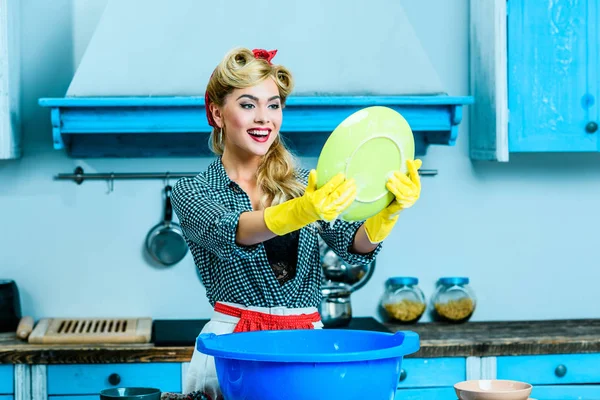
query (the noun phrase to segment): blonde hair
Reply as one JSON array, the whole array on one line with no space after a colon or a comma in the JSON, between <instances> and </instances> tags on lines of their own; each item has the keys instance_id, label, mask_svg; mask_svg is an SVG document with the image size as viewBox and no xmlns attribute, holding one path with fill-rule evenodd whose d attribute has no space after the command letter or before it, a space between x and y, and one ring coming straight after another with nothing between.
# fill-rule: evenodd
<instances>
[{"instance_id":1,"label":"blonde hair","mask_svg":"<svg viewBox=\"0 0 600 400\"><path fill-rule=\"evenodd\" d=\"M207 93L210 101L220 107L224 105L226 96L235 90L254 86L268 78L272 78L277 85L282 106L293 88L293 81L291 73L283 66L271 64L266 60L256 58L251 50L244 48L236 48L227 53L224 58L214 71L207 85ZM296 170L297 163L294 157L286 147L279 134L264 157L257 171L257 184L263 194L260 200L262 207L279 204L288 200L302 195L304 191L304 185L298 181ZM224 131L214 126L209 139L211 150L217 155L222 155L224 150Z\"/></svg>"}]
</instances>

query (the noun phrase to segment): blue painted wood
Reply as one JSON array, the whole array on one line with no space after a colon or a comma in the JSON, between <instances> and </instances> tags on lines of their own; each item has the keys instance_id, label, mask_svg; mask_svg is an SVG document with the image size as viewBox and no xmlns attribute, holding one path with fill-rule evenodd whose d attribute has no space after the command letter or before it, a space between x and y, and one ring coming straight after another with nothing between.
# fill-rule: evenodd
<instances>
[{"instance_id":1,"label":"blue painted wood","mask_svg":"<svg viewBox=\"0 0 600 400\"><path fill-rule=\"evenodd\" d=\"M539 384L545 385L552 384L573 384L600 383L600 353L594 353L592 354L539 355L531 356L509 356L497 357L497 377L500 379L510 379L528 382L534 385ZM556 375L556 368L562 365L566 368L566 373L563 377Z\"/></svg>"},{"instance_id":2,"label":"blue painted wood","mask_svg":"<svg viewBox=\"0 0 600 400\"><path fill-rule=\"evenodd\" d=\"M456 400L456 395L453 387L446 387L444 388L413 389L399 389L396 393L395 400Z\"/></svg>"},{"instance_id":3,"label":"blue painted wood","mask_svg":"<svg viewBox=\"0 0 600 400\"><path fill-rule=\"evenodd\" d=\"M95 395L80 395L74 396L70 395L66 396L55 396L57 395L52 396L48 396L48 400L99 400L99 395L97 394ZM0 400L2 400L1 397Z\"/></svg>"},{"instance_id":4,"label":"blue painted wood","mask_svg":"<svg viewBox=\"0 0 600 400\"><path fill-rule=\"evenodd\" d=\"M0 394L10 394L14 393L14 372L13 365L0 365Z\"/></svg>"},{"instance_id":5,"label":"blue painted wood","mask_svg":"<svg viewBox=\"0 0 600 400\"><path fill-rule=\"evenodd\" d=\"M591 400L600 399L600 385L583 385L561 386L555 385L553 386L534 386L531 396L537 400Z\"/></svg>"},{"instance_id":6,"label":"blue painted wood","mask_svg":"<svg viewBox=\"0 0 600 400\"><path fill-rule=\"evenodd\" d=\"M0 395L0 400L14 400L14 397L11 395Z\"/></svg>"},{"instance_id":7,"label":"blue painted wood","mask_svg":"<svg viewBox=\"0 0 600 400\"><path fill-rule=\"evenodd\" d=\"M450 357L448 358L407 358L402 361L402 368L406 374L406 378L399 382L398 388L416 388L453 386L455 383L466 380L466 359L459 357Z\"/></svg>"},{"instance_id":8,"label":"blue painted wood","mask_svg":"<svg viewBox=\"0 0 600 400\"><path fill-rule=\"evenodd\" d=\"M139 363L137 364L84 364L62 365L49 365L47 369L47 389L49 395L88 394L98 394L102 389L115 387L108 382L108 377L112 374L119 374L120 380L119 387L156 387L163 391L181 392L181 363Z\"/></svg>"},{"instance_id":9,"label":"blue painted wood","mask_svg":"<svg viewBox=\"0 0 600 400\"><path fill-rule=\"evenodd\" d=\"M286 106L318 106L322 107L349 106L358 106L362 107L373 106L414 105L455 105L472 104L472 97L457 97L441 95L424 95L422 96L290 96L286 102ZM137 107L152 106L156 107L169 106L204 106L204 98L199 96L186 96L184 97L75 97L53 98L41 98L38 103L44 107L126 107L130 106Z\"/></svg>"},{"instance_id":10,"label":"blue painted wood","mask_svg":"<svg viewBox=\"0 0 600 400\"><path fill-rule=\"evenodd\" d=\"M141 157L164 156L201 156L210 154L207 144L210 128L205 120L204 101L202 97L170 97L148 98L144 97L116 98L43 98L38 101L40 105L51 109L54 149L65 149L72 157ZM457 139L458 127L462 120L462 106L473 102L471 97L440 96L341 96L291 97L287 100L281 132L293 151L302 156L317 156L331 131L345 118L361 108L378 105L389 107L399 112L407 119L415 134L417 153L423 155L430 144L454 145Z\"/></svg>"},{"instance_id":11,"label":"blue painted wood","mask_svg":"<svg viewBox=\"0 0 600 400\"><path fill-rule=\"evenodd\" d=\"M598 121L600 64L598 60L600 37L598 25L600 19L597 0L541 0L535 1L509 0L508 27L508 41L509 129L509 151L514 152L567 152L600 151L600 132L592 134L586 132L585 127L589 121Z\"/></svg>"}]
</instances>

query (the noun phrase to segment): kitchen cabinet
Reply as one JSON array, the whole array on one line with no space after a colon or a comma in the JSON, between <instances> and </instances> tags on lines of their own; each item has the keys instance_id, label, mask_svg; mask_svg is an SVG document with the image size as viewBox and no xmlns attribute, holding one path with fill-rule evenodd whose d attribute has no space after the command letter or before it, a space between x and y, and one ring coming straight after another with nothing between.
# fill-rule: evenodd
<instances>
[{"instance_id":1,"label":"kitchen cabinet","mask_svg":"<svg viewBox=\"0 0 600 400\"><path fill-rule=\"evenodd\" d=\"M397 391L397 400L453 400L456 396L454 389L451 387L444 388L433 388L411 389L405 389Z\"/></svg>"},{"instance_id":2,"label":"kitchen cabinet","mask_svg":"<svg viewBox=\"0 0 600 400\"><path fill-rule=\"evenodd\" d=\"M569 386L535 386L532 392L531 396L537 400L573 400L596 399L600 399L600 386L596 385L573 385Z\"/></svg>"},{"instance_id":3,"label":"kitchen cabinet","mask_svg":"<svg viewBox=\"0 0 600 400\"><path fill-rule=\"evenodd\" d=\"M7 0L0 0L0 34L2 41L0 48L0 83L2 98L0 105L0 160L19 159L22 155L21 118L21 98L22 94L21 73L20 27L21 23L19 2Z\"/></svg>"},{"instance_id":4,"label":"kitchen cabinet","mask_svg":"<svg viewBox=\"0 0 600 400\"><path fill-rule=\"evenodd\" d=\"M95 399L93 400L98 400L99 396L97 393L96 395L92 395L72 396L73 395L65 396L52 396L51 400L90 400Z\"/></svg>"},{"instance_id":5,"label":"kitchen cabinet","mask_svg":"<svg viewBox=\"0 0 600 400\"><path fill-rule=\"evenodd\" d=\"M396 398L406 400L443 400L456 398L453 386L457 382L469 379L510 379L531 382L534 386L532 397L538 400L556 400L595 399L600 398L600 353L587 354L526 355L520 356L409 358L403 360L402 371ZM189 363L162 363L97 364L33 365L32 382L32 396L22 397L37 400L89 400L98 398L98 394L102 389L117 386L146 386L159 387L162 391L182 392L182 378ZM2 383L10 382L12 391L12 375L2 375ZM3 374L12 373L12 366L0 366ZM13 394L0 394L0 400L13 400ZM119 376L120 382L114 386L111 382L117 382L115 374Z\"/></svg>"},{"instance_id":6,"label":"kitchen cabinet","mask_svg":"<svg viewBox=\"0 0 600 400\"><path fill-rule=\"evenodd\" d=\"M530 382L534 385L532 398L539 400L551 400L600 399L600 319L579 319L575 320L497 321L468 322L464 324L422 323L411 325L409 330L416 332L420 335L420 352L403 359L401 377L397 387L397 400L439 400L456 399L453 387L456 382L472 379L513 379ZM152 344L127 346L118 345L101 347L90 346L30 345L10 341L0 345L0 393L0 400L63 400L97 399L99 390L110 387L118 374L122 386L140 385L157 387L164 391L180 392L194 347L186 346L159 347ZM407 330L407 325L384 324L390 331Z\"/></svg>"},{"instance_id":7,"label":"kitchen cabinet","mask_svg":"<svg viewBox=\"0 0 600 400\"><path fill-rule=\"evenodd\" d=\"M46 373L47 379L47 395L55 399L61 398L56 396L69 395L69 399L72 399L71 395L96 395L103 389L114 387L156 387L163 391L176 392L182 392L181 363L133 363L131 364L82 364L60 365L48 365Z\"/></svg>"},{"instance_id":8,"label":"kitchen cabinet","mask_svg":"<svg viewBox=\"0 0 600 400\"><path fill-rule=\"evenodd\" d=\"M592 353L588 354L565 354L514 356L504 356L484 358L484 362L491 366L488 370L497 372L483 378L509 379L530 382L534 387L531 396L538 400L567 400L600 398L600 353Z\"/></svg>"},{"instance_id":9,"label":"kitchen cabinet","mask_svg":"<svg viewBox=\"0 0 600 400\"><path fill-rule=\"evenodd\" d=\"M405 358L402 363L402 369L397 394L400 399L410 399L433 400L452 398L454 394L453 384L467 379L466 358L462 357L444 357L442 358Z\"/></svg>"},{"instance_id":10,"label":"kitchen cabinet","mask_svg":"<svg viewBox=\"0 0 600 400\"><path fill-rule=\"evenodd\" d=\"M12 397L12 395L14 392L14 371L13 373L14 367L11 365L0 365L0 400L7 400Z\"/></svg>"},{"instance_id":11,"label":"kitchen cabinet","mask_svg":"<svg viewBox=\"0 0 600 400\"><path fill-rule=\"evenodd\" d=\"M494 0L487 2L471 2L471 42L472 46L471 63L472 78L471 83L475 99L470 122L470 154L472 159L508 161L510 153L555 152L600 152L599 114L600 84L600 3L596 0L584 0L576 2L568 0L544 0L527 2L520 0Z\"/></svg>"},{"instance_id":12,"label":"kitchen cabinet","mask_svg":"<svg viewBox=\"0 0 600 400\"><path fill-rule=\"evenodd\" d=\"M518 377L519 380L523 380L534 385L541 384L582 384L590 382L596 382L600 383L600 353L595 354L576 354L521 356L503 356L497 358L497 373L499 378L504 379L514 379L508 377Z\"/></svg>"}]
</instances>

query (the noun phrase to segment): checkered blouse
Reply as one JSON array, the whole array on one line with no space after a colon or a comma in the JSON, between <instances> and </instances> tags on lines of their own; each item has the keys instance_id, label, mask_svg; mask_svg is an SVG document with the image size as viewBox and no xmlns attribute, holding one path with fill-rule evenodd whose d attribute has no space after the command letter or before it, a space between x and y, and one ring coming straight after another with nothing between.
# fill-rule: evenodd
<instances>
[{"instance_id":1,"label":"checkered blouse","mask_svg":"<svg viewBox=\"0 0 600 400\"><path fill-rule=\"evenodd\" d=\"M338 220L332 225L324 221L319 221L318 226L310 225L301 229L298 247L298 259L295 278L282 285L276 278L262 243L250 246L238 246L235 241L237 225L241 212L252 211L250 199L242 189L228 177L220 158L216 158L206 171L193 178L182 178L175 184L172 194L172 203L197 266L210 303L214 306L215 302L231 302L249 306L269 307L282 306L291 308L316 307L321 301L320 287L322 280L318 238L318 233L330 248L349 264L362 264L371 262L381 248L381 244L369 255L360 255L349 251L360 223L351 223ZM299 179L306 185L308 177L308 170L298 170Z\"/></svg>"}]
</instances>

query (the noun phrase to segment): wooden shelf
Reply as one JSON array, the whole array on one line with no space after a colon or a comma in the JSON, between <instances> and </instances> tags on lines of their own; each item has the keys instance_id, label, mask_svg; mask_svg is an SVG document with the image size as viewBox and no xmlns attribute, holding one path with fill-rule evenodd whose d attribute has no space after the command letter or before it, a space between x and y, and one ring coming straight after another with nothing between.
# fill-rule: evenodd
<instances>
[{"instance_id":1,"label":"wooden shelf","mask_svg":"<svg viewBox=\"0 0 600 400\"><path fill-rule=\"evenodd\" d=\"M38 104L51 110L52 130L54 149L65 150L69 156L78 158L93 157L173 157L206 156L211 154L207 144L210 128L205 118L204 99L200 97L67 97L63 98L40 98ZM284 120L281 131L288 144L297 155L317 157L328 136L342 120L357 110L371 106L384 106L392 108L402 114L411 126L415 137L417 155L424 155L429 145L454 145L458 135L458 126L462 120L462 107L473 102L472 97L453 97L445 95L429 95L425 96L298 96L288 98L284 112Z\"/></svg>"}]
</instances>

